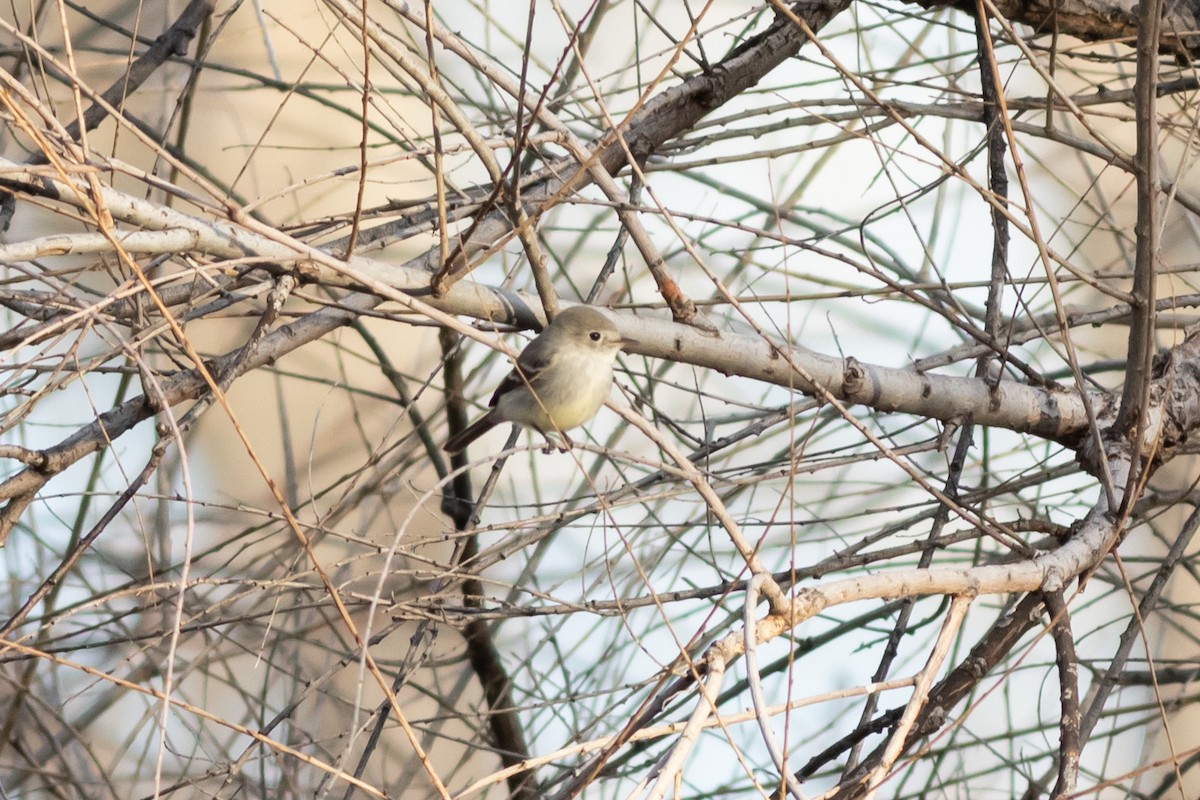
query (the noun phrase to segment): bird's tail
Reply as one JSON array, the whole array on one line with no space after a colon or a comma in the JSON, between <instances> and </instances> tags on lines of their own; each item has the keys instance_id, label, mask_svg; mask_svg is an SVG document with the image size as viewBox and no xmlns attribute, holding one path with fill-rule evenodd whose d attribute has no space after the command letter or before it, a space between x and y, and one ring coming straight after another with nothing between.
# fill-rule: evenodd
<instances>
[{"instance_id":1,"label":"bird's tail","mask_svg":"<svg viewBox=\"0 0 1200 800\"><path fill-rule=\"evenodd\" d=\"M443 446L443 450L453 455L461 451L478 438L494 427L497 423L491 419L491 414L486 414L449 439Z\"/></svg>"}]
</instances>

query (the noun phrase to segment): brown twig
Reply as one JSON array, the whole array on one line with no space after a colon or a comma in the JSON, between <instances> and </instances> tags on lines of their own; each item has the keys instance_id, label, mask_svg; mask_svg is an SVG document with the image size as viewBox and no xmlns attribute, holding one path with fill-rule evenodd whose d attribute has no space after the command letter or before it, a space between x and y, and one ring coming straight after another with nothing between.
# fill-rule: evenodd
<instances>
[{"instance_id":1,"label":"brown twig","mask_svg":"<svg viewBox=\"0 0 1200 800\"><path fill-rule=\"evenodd\" d=\"M941 728L951 710L961 702L1012 650L1023 636L1037 624L1042 606L1041 593L1026 594L1011 611L1002 616L948 675L931 690L920 716L904 744L905 751ZM879 764L883 754L883 744L866 757L853 775L842 781L840 790L834 797L838 800L846 800L860 796L865 787L862 782L874 767ZM883 729L900 717L901 709L893 709L882 716L877 729ZM796 774L801 779L819 769L821 762L815 759ZM823 761L829 758L828 752L818 757Z\"/></svg>"},{"instance_id":2,"label":"brown twig","mask_svg":"<svg viewBox=\"0 0 1200 800\"><path fill-rule=\"evenodd\" d=\"M1137 61L1134 91L1134 104L1137 140L1134 168L1137 186L1136 257L1130 304L1131 315L1127 352L1127 364L1120 404L1114 426L1116 435L1129 438L1134 444L1134 462L1136 466L1129 474L1129 489L1145 480L1141 456L1145 443L1143 433L1150 408L1156 338L1155 334L1157 269L1159 257L1161 216L1159 211L1160 195L1158 168L1160 153L1156 89L1158 80L1158 55L1164 0L1149 0L1138 5L1140 20L1137 35ZM1138 498L1127 491L1125 500L1131 504Z\"/></svg>"},{"instance_id":3,"label":"brown twig","mask_svg":"<svg viewBox=\"0 0 1200 800\"><path fill-rule=\"evenodd\" d=\"M121 109L127 97L138 90L162 65L172 58L185 56L190 42L195 36L203 21L210 17L216 7L216 0L192 0L170 27L156 38L151 46L125 69L121 77L99 96L104 103L95 102L83 112L83 130L93 130L109 115L109 107ZM81 134L80 120L76 120L66 127L67 132L73 140ZM70 82L65 76L59 76L63 81ZM41 156L35 163L44 163Z\"/></svg>"},{"instance_id":4,"label":"brown twig","mask_svg":"<svg viewBox=\"0 0 1200 800\"><path fill-rule=\"evenodd\" d=\"M1050 621L1050 629L1055 645L1057 671L1059 679L1059 691L1060 707L1058 765L1057 783L1050 797L1057 798L1069 796L1074 792L1077 780L1081 747L1080 730L1080 706L1077 657L1071 625L1071 618L1062 591L1044 593L1043 598Z\"/></svg>"},{"instance_id":5,"label":"brown twig","mask_svg":"<svg viewBox=\"0 0 1200 800\"><path fill-rule=\"evenodd\" d=\"M592 144L582 160L573 156L551 166L542 181L523 187L524 206L536 207L539 215L582 190L597 179L591 168L596 167L613 176L628 164L628 141L639 142L639 149L649 153L691 129L702 118L760 81L763 77L797 53L808 37L785 19L777 19L763 32L746 38L720 62L641 103L609 135ZM462 258L466 260L512 231L512 223L507 212L497 208L472 221L469 240L461 242ZM806 14L811 30L819 30L849 5L847 0L819 4L797 3L798 13ZM456 38L443 31L443 44L482 68L486 67ZM432 249L422 258L430 270L442 261ZM668 285L663 297L678 304L682 294L673 294ZM410 6L401 12L414 21L425 25ZM533 105L539 115L545 110L538 101L527 99L526 105ZM544 115L543 122L555 122Z\"/></svg>"},{"instance_id":6,"label":"brown twig","mask_svg":"<svg viewBox=\"0 0 1200 800\"><path fill-rule=\"evenodd\" d=\"M871 680L876 683L886 680L893 662L899 651L899 645L906 632L915 603L915 599L907 599L902 602L895 623L886 643L878 666ZM943 490L946 496L957 503L959 497L959 491L963 468L973 443L973 425L967 424L960 431ZM939 504L918 560L918 568L926 568L931 564L945 525L949 522L950 510L946 504ZM871 693L865 702L857 727L864 730L874 715L879 695ZM843 771L843 779L849 776L855 768L862 740L858 740L848 755Z\"/></svg>"}]
</instances>

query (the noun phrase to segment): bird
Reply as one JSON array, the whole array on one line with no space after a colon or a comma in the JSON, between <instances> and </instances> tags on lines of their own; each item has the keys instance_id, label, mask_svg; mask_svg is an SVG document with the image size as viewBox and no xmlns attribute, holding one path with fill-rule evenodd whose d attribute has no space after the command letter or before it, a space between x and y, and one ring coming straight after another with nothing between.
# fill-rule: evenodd
<instances>
[{"instance_id":1,"label":"bird","mask_svg":"<svg viewBox=\"0 0 1200 800\"><path fill-rule=\"evenodd\" d=\"M578 305L561 310L545 329L528 344L517 358L515 367L501 382L491 397L487 413L448 440L442 447L448 453L457 453L495 426L507 422L534 429L546 439L545 454L556 448L563 453L574 445L565 432L587 422L597 413L607 397L612 383L614 361L623 346L638 344L636 340L624 338L605 314L590 306ZM551 434L561 438L561 443L553 442Z\"/></svg>"}]
</instances>

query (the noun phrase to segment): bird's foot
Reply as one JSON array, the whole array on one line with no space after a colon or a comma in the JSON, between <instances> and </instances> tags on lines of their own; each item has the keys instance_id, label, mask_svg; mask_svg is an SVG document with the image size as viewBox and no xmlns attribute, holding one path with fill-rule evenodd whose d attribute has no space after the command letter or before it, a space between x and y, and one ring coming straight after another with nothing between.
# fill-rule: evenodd
<instances>
[{"instance_id":1,"label":"bird's foot","mask_svg":"<svg viewBox=\"0 0 1200 800\"><path fill-rule=\"evenodd\" d=\"M557 434L559 441L557 441L548 434L543 432L546 443L542 450L542 454L549 454L555 451L562 453L570 451L573 447L573 443L569 436L568 437L564 431Z\"/></svg>"}]
</instances>

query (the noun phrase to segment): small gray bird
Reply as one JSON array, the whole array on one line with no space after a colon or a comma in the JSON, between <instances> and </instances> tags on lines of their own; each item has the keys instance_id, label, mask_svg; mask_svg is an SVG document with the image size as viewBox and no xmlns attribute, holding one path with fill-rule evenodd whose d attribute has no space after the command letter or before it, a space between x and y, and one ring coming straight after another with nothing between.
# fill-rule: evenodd
<instances>
[{"instance_id":1,"label":"small gray bird","mask_svg":"<svg viewBox=\"0 0 1200 800\"><path fill-rule=\"evenodd\" d=\"M604 403L611 387L614 361L621 347L638 342L623 338L609 318L592 307L581 305L564 309L519 355L515 367L498 386L489 402L490 411L446 442L443 449L450 453L457 453L495 426L506 421L535 429L547 440L546 453L555 447L564 451L573 445L565 432L590 420ZM552 442L551 433L561 438L562 443Z\"/></svg>"}]
</instances>

